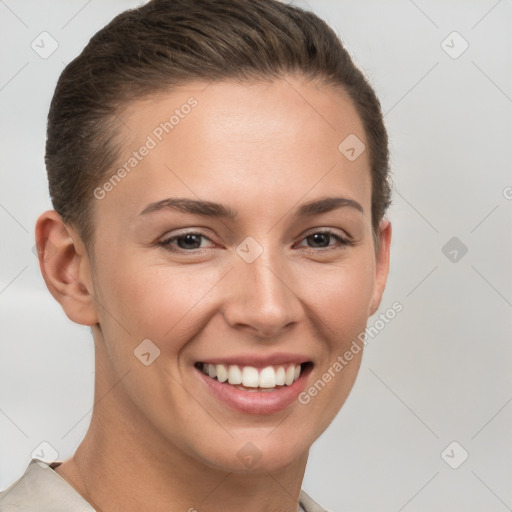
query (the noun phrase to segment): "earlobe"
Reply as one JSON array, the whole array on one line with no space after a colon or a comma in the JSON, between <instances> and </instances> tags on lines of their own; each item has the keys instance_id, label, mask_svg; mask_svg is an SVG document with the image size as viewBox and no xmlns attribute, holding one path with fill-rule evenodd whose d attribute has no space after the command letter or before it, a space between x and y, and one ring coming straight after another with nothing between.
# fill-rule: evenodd
<instances>
[{"instance_id":1,"label":"earlobe","mask_svg":"<svg viewBox=\"0 0 512 512\"><path fill-rule=\"evenodd\" d=\"M390 249L392 230L391 223L389 220L383 219L380 224L379 229L379 247L376 256L375 284L371 303L370 305L369 316L373 315L377 310L379 308L386 284L389 271L390 253Z\"/></svg>"},{"instance_id":2,"label":"earlobe","mask_svg":"<svg viewBox=\"0 0 512 512\"><path fill-rule=\"evenodd\" d=\"M36 224L35 233L40 269L48 289L52 295L61 305L67 316L73 321L80 324L91 326L99 323L94 304L90 271L90 262L84 245L77 233L63 221L60 215L55 210L50 210L40 215Z\"/></svg>"}]
</instances>

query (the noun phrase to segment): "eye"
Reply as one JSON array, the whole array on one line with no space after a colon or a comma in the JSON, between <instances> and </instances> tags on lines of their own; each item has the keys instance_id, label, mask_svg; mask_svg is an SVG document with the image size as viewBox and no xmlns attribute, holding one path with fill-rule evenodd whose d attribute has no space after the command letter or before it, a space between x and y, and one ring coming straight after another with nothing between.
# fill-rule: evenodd
<instances>
[{"instance_id":1,"label":"eye","mask_svg":"<svg viewBox=\"0 0 512 512\"><path fill-rule=\"evenodd\" d=\"M342 236L337 233L330 230L322 230L310 234L306 236L303 240L313 244L308 247L313 249L317 248L318 249L326 248L335 249L338 244L338 248L342 248L346 246L350 246L354 245L353 240ZM333 238L337 244L331 244L330 242Z\"/></svg>"},{"instance_id":2,"label":"eye","mask_svg":"<svg viewBox=\"0 0 512 512\"><path fill-rule=\"evenodd\" d=\"M189 252L206 247L201 243L203 238L211 242L211 240L202 233L198 232L187 232L189 233L184 233L173 236L158 243L158 245L169 251L182 251Z\"/></svg>"}]
</instances>

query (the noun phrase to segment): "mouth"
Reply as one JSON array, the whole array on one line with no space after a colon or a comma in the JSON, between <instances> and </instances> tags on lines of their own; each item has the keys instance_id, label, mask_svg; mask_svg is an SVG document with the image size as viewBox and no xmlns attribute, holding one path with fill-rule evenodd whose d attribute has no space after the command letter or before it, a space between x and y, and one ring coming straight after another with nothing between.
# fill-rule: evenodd
<instances>
[{"instance_id":1,"label":"mouth","mask_svg":"<svg viewBox=\"0 0 512 512\"><path fill-rule=\"evenodd\" d=\"M214 364L198 362L195 365L202 373L219 382L233 386L238 389L251 392L258 391L262 392L276 390L291 385L298 380L303 371L312 366L312 362L307 362L300 364L291 363L279 365L271 365L261 368L256 367L231 364Z\"/></svg>"},{"instance_id":2,"label":"mouth","mask_svg":"<svg viewBox=\"0 0 512 512\"><path fill-rule=\"evenodd\" d=\"M198 362L194 364L197 374L206 386L208 391L214 395L220 402L239 411L252 414L271 414L284 409L293 403L305 386L307 377L311 372L314 365L312 361L288 362L274 365L256 366L215 362Z\"/></svg>"}]
</instances>

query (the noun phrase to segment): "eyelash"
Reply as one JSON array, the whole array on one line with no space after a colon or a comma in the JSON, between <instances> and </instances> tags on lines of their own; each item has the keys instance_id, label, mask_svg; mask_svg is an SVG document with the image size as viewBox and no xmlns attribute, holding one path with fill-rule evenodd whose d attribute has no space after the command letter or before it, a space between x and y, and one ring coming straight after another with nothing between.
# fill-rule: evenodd
<instances>
[{"instance_id":1,"label":"eyelash","mask_svg":"<svg viewBox=\"0 0 512 512\"><path fill-rule=\"evenodd\" d=\"M337 233L328 229L322 230L316 231L305 236L301 241L306 239L316 234L325 234L330 236L337 240L339 247L329 245L325 247L321 247L317 248L313 247L307 247L307 249L314 251L320 250L324 252L327 250L331 250L342 249L348 246L354 246L354 241L349 238L343 237ZM157 244L166 250L171 252L196 254L203 249L199 248L189 250L180 248L174 248L171 244L178 239L183 238L189 235L196 235L206 239L213 243L204 233L195 231L191 232L188 232L173 236L167 239L163 240Z\"/></svg>"}]
</instances>

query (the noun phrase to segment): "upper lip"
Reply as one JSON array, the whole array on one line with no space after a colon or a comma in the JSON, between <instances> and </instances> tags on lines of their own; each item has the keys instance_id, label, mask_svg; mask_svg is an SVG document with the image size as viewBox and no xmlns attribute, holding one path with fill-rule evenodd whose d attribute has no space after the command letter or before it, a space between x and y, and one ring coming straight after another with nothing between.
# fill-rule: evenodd
<instances>
[{"instance_id":1,"label":"upper lip","mask_svg":"<svg viewBox=\"0 0 512 512\"><path fill-rule=\"evenodd\" d=\"M302 364L307 362L311 362L311 358L300 354L284 353L277 353L273 354L243 354L201 359L199 362L210 364L222 364L246 366L260 367L273 366L287 363Z\"/></svg>"}]
</instances>

